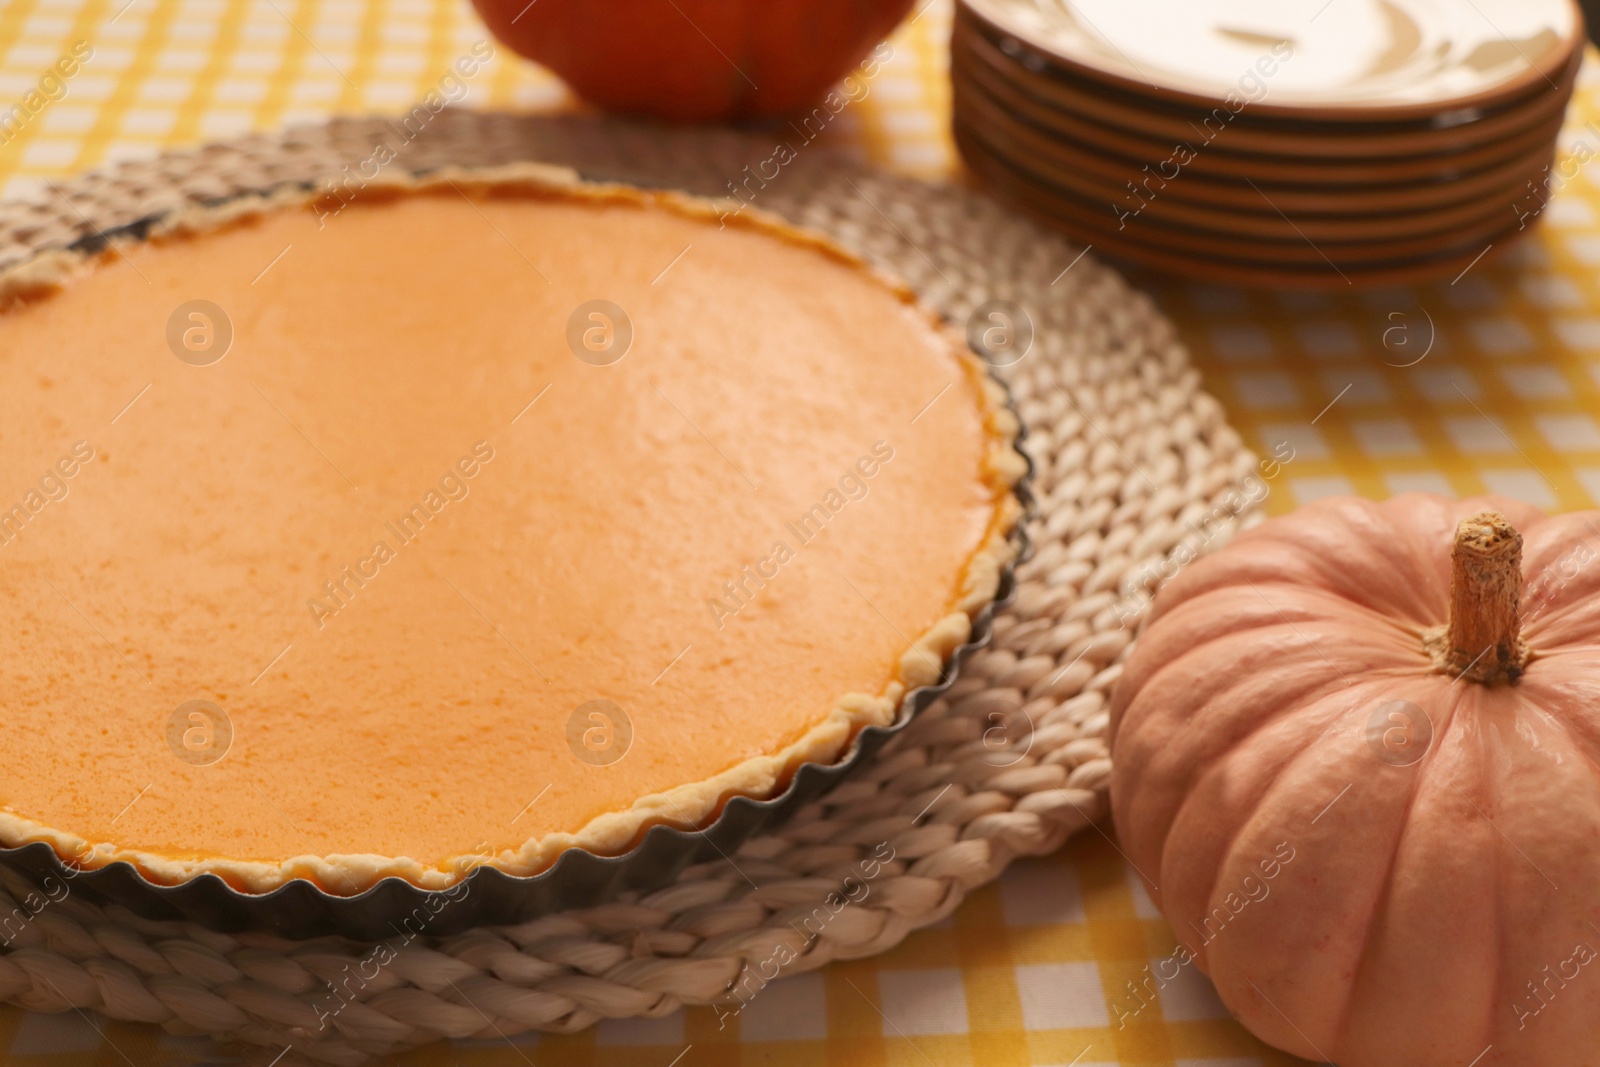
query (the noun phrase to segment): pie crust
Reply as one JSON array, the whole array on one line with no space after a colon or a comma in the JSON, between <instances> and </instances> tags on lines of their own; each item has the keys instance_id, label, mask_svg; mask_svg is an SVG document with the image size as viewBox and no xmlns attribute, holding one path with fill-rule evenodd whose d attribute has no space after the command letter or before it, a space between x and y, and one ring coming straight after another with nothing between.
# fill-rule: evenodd
<instances>
[{"instance_id":1,"label":"pie crust","mask_svg":"<svg viewBox=\"0 0 1600 1067\"><path fill-rule=\"evenodd\" d=\"M48 826L11 807L10 796L0 786L0 844L10 847L47 841L64 861L88 869L126 861L153 883L172 886L210 872L244 893L266 893L294 879L308 879L326 893L344 896L364 891L385 877L398 877L424 889L450 889L475 867L487 865L520 877L542 872L570 848L611 856L627 851L654 824L706 827L730 796L769 797L780 791L802 762L834 762L861 728L891 723L907 691L936 682L952 651L969 639L972 621L993 599L1017 546L1011 534L1023 511L1014 489L1026 472L1026 462L1014 446L1019 428L1002 390L956 332L947 327L902 284L879 274L830 241L743 205L581 181L570 171L538 165L522 164L490 169L446 169L418 177L383 174L362 186L360 204L417 196L508 197L602 206L629 206L761 234L852 268L864 285L884 287L946 339L954 363L979 405L984 454L975 463L992 503L988 526L957 577L941 618L907 642L880 691L839 693L834 707L776 750L753 754L711 776L642 796L624 808L599 814L571 831L555 830L529 837L519 846L461 852L432 860L354 852L306 853L275 862L216 854L176 856L106 840L88 840L67 828ZM43 301L127 250L148 242L158 245L226 231L289 210L332 211L327 192L297 188L185 209L155 225L143 239L117 237L104 250L52 250L0 274L0 341L5 337L5 316L13 306ZM756 686L750 701L782 699Z\"/></svg>"}]
</instances>

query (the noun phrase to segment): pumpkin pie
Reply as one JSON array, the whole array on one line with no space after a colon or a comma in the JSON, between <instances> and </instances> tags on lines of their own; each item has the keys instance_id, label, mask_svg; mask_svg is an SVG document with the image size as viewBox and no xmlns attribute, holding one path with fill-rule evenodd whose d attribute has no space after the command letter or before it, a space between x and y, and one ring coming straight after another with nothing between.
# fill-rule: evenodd
<instances>
[{"instance_id":1,"label":"pumpkin pie","mask_svg":"<svg viewBox=\"0 0 1600 1067\"><path fill-rule=\"evenodd\" d=\"M522 166L281 192L182 211L140 239L45 255L0 275L0 645L0 845L47 842L67 861L90 868L124 860L159 885L210 872L248 893L302 878L343 896L395 875L423 888L449 888L479 864L532 875L572 848L617 855L657 823L704 827L732 795L772 796L804 761L833 761L863 726L891 722L906 691L933 682L999 584L1018 517L1016 423L983 365L906 290L825 241L751 210L618 186L582 184L564 171Z\"/></svg>"}]
</instances>

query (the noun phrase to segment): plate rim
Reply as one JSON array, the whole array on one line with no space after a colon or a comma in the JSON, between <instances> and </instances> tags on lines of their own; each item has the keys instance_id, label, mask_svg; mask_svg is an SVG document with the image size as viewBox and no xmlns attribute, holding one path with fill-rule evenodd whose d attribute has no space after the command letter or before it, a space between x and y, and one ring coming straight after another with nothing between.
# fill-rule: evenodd
<instances>
[{"instance_id":1,"label":"plate rim","mask_svg":"<svg viewBox=\"0 0 1600 1067\"><path fill-rule=\"evenodd\" d=\"M1250 108L1259 114L1321 122L1386 122L1431 118L1460 111L1493 108L1540 93L1539 82L1557 85L1556 75L1571 62L1575 52L1581 57L1587 37L1583 13L1576 0L1561 0L1573 14L1572 33L1548 54L1501 85L1462 96L1426 103L1364 104L1297 104L1253 103ZM1088 63L1080 58L1029 36L1027 32L1004 23L1004 14L995 11L992 0L958 0L956 6L1034 51L1047 61L1105 86L1149 100L1179 103L1211 109L1222 105L1224 98L1176 84L1154 84Z\"/></svg>"}]
</instances>

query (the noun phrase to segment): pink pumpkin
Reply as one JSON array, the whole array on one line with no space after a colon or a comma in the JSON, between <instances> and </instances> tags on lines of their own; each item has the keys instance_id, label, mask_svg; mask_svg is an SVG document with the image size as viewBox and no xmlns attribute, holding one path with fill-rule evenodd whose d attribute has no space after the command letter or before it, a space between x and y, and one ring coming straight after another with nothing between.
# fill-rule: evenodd
<instances>
[{"instance_id":1,"label":"pink pumpkin","mask_svg":"<svg viewBox=\"0 0 1600 1067\"><path fill-rule=\"evenodd\" d=\"M1208 973L1227 1007L1261 1039L1303 1057L1355 1067L1588 1067L1600 1064L1600 511L1547 517L1531 506L1500 499L1453 500L1413 493L1380 503L1348 498L1325 500L1263 524L1182 571L1162 591L1112 700L1112 805L1122 845L1181 942L1176 961Z\"/></svg>"}]
</instances>

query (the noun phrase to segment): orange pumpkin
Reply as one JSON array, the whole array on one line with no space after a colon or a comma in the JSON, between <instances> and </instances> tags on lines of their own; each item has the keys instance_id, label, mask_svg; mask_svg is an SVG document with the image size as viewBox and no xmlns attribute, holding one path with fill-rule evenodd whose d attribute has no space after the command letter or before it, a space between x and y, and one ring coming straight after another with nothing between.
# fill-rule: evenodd
<instances>
[{"instance_id":1,"label":"orange pumpkin","mask_svg":"<svg viewBox=\"0 0 1600 1067\"><path fill-rule=\"evenodd\" d=\"M1600 752L1600 512L1547 516L1524 504L1491 498L1461 501L1413 493L1383 502L1329 499L1261 525L1182 571L1160 593L1112 700L1113 810L1122 846L1182 943L1169 970L1191 963L1210 975L1225 1005L1261 1039L1298 1055L1351 1067L1592 1067L1600 1058Z\"/></svg>"},{"instance_id":2,"label":"orange pumpkin","mask_svg":"<svg viewBox=\"0 0 1600 1067\"><path fill-rule=\"evenodd\" d=\"M912 0L515 0L473 0L492 33L512 49L554 70L579 96L605 109L682 120L712 120L795 114L814 106L882 40L910 10ZM885 57L874 52L873 66Z\"/></svg>"}]
</instances>

